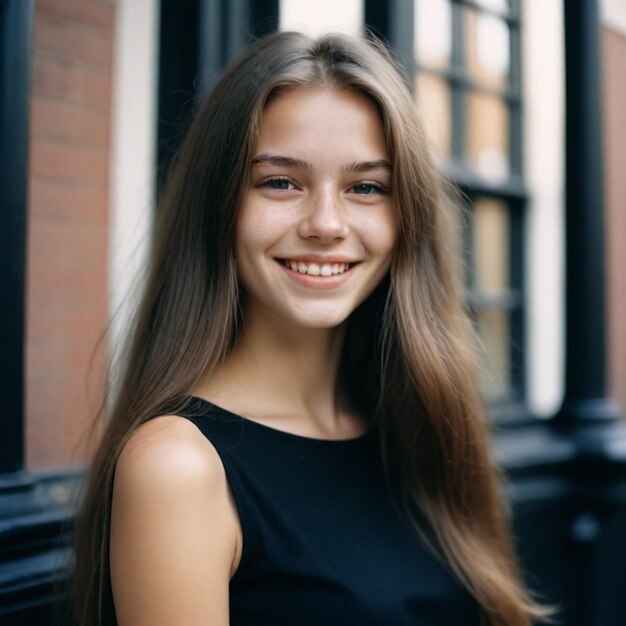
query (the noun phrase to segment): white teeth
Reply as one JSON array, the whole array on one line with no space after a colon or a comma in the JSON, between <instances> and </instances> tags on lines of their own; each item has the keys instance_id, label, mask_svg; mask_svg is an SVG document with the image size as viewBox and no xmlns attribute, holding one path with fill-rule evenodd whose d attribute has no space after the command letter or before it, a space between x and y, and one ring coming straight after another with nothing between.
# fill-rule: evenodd
<instances>
[{"instance_id":1,"label":"white teeth","mask_svg":"<svg viewBox=\"0 0 626 626\"><path fill-rule=\"evenodd\" d=\"M345 263L326 263L322 264L314 263L307 263L300 261L295 261L285 260L284 263L290 270L314 276L322 276L326 277L341 274L349 268L349 264Z\"/></svg>"}]
</instances>

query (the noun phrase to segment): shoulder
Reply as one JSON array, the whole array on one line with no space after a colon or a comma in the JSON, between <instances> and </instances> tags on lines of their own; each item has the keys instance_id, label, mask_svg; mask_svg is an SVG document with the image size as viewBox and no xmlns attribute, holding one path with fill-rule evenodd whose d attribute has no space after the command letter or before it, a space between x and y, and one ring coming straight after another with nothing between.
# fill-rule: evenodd
<instances>
[{"instance_id":1,"label":"shoulder","mask_svg":"<svg viewBox=\"0 0 626 626\"><path fill-rule=\"evenodd\" d=\"M182 620L188 624L207 623L219 613L222 619L228 612L228 583L235 569L241 541L237 513L229 491L224 468L214 447L191 422L179 416L162 416L148 421L136 430L125 445L117 461L114 479L111 518L110 551L111 581L119 624L167 624ZM212 594L205 594L206 587L212 589Z\"/></svg>"},{"instance_id":2,"label":"shoulder","mask_svg":"<svg viewBox=\"0 0 626 626\"><path fill-rule=\"evenodd\" d=\"M214 486L225 478L223 466L216 450L206 437L188 420L179 416L168 415L154 418L143 424L133 433L121 452L116 465L116 482L123 486L144 486L149 487L156 485L166 486L190 480L202 483L211 482Z\"/></svg>"},{"instance_id":3,"label":"shoulder","mask_svg":"<svg viewBox=\"0 0 626 626\"><path fill-rule=\"evenodd\" d=\"M178 416L169 415L154 418L140 426L132 435L124 447L116 463L113 491L113 504L118 506L119 517L137 508L150 508L152 513L161 513L166 516L173 505L180 511L212 516L212 526L220 524L231 528L233 536L237 539L237 512L231 497L224 467L217 451L208 439L188 420Z\"/></svg>"}]
</instances>

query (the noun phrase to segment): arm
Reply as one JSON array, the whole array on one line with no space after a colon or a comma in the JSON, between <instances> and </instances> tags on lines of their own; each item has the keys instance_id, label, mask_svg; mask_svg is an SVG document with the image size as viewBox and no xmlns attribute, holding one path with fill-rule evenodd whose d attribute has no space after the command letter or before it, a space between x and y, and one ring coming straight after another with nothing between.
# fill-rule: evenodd
<instances>
[{"instance_id":1,"label":"arm","mask_svg":"<svg viewBox=\"0 0 626 626\"><path fill-rule=\"evenodd\" d=\"M228 626L228 587L241 546L239 521L220 458L211 443L186 419L173 416L163 416L142 424L125 446L117 462L113 491L110 548L111 581L118 626L170 626L174 624L189 626Z\"/></svg>"}]
</instances>

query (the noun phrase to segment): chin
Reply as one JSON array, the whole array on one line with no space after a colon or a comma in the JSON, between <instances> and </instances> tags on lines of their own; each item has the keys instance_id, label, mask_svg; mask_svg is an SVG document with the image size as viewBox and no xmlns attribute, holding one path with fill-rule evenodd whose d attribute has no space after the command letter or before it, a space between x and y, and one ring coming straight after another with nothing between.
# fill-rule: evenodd
<instances>
[{"instance_id":1,"label":"chin","mask_svg":"<svg viewBox=\"0 0 626 626\"><path fill-rule=\"evenodd\" d=\"M302 328L315 329L331 329L340 326L346 321L350 314L339 314L338 312L313 314L309 312L308 314L292 315L290 318L293 324Z\"/></svg>"},{"instance_id":2,"label":"chin","mask_svg":"<svg viewBox=\"0 0 626 626\"><path fill-rule=\"evenodd\" d=\"M340 326L345 322L346 318L335 320L324 319L324 320L313 319L299 320L294 320L294 325L302 328L311 329L324 330L336 328Z\"/></svg>"}]
</instances>

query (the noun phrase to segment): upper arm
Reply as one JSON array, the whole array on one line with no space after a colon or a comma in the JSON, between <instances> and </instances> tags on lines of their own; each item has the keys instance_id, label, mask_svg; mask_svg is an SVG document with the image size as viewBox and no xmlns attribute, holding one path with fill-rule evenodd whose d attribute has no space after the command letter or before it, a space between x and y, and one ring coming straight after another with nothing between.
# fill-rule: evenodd
<instances>
[{"instance_id":1,"label":"upper arm","mask_svg":"<svg viewBox=\"0 0 626 626\"><path fill-rule=\"evenodd\" d=\"M140 427L125 446L117 462L113 489L110 543L111 582L117 618L119 626L168 626L179 623L188 626L226 626L228 622L228 586L237 546L237 527L230 501L224 468L215 449L190 422L181 417L165 416L150 421Z\"/></svg>"}]
</instances>

